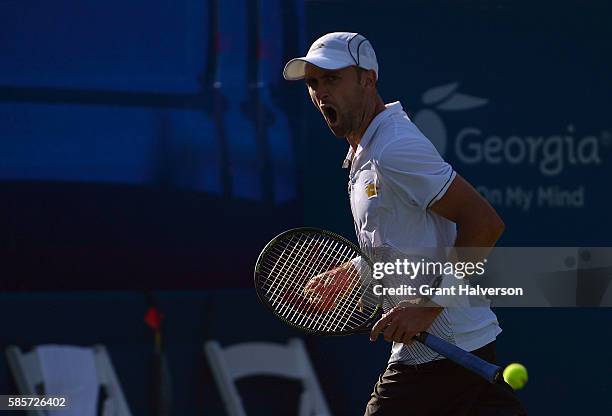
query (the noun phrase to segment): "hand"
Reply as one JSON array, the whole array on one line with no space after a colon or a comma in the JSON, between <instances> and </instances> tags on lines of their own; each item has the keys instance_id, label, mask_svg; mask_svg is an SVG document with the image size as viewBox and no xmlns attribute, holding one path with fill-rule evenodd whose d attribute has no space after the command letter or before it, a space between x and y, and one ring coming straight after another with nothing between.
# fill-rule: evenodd
<instances>
[{"instance_id":1,"label":"hand","mask_svg":"<svg viewBox=\"0 0 612 416\"><path fill-rule=\"evenodd\" d=\"M338 302L348 296L360 281L352 265L342 265L335 269L311 278L304 288L304 295L310 304L314 306L318 311L327 312L335 308Z\"/></svg>"},{"instance_id":2,"label":"hand","mask_svg":"<svg viewBox=\"0 0 612 416\"><path fill-rule=\"evenodd\" d=\"M435 306L425 307L416 307L400 302L400 304L392 309L376 322L371 331L370 338L371 341L376 341L378 335L382 332L385 340L389 342L394 341L408 345L413 341L413 337L419 333L427 330L431 325L438 315L442 312L443 308Z\"/></svg>"}]
</instances>

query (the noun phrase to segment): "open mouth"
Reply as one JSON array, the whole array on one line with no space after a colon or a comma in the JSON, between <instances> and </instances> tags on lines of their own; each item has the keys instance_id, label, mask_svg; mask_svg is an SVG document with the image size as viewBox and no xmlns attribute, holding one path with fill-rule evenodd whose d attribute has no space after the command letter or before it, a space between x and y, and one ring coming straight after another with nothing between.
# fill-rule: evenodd
<instances>
[{"instance_id":1,"label":"open mouth","mask_svg":"<svg viewBox=\"0 0 612 416\"><path fill-rule=\"evenodd\" d=\"M335 125L337 121L337 112L333 107L329 106L323 106L322 109L324 115L330 125Z\"/></svg>"}]
</instances>

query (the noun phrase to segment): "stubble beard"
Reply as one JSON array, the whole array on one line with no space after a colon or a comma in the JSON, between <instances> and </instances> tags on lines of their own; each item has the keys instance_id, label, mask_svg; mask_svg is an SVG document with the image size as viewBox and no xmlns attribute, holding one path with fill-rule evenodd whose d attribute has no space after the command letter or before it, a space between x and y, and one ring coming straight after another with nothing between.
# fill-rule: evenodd
<instances>
[{"instance_id":1,"label":"stubble beard","mask_svg":"<svg viewBox=\"0 0 612 416\"><path fill-rule=\"evenodd\" d=\"M361 100L365 99L363 89L358 85L354 92L354 96L349 102L355 103L353 106L343 111L336 107L336 123L332 126L327 118L324 116L325 120L333 134L338 138L344 138L355 132L359 129L361 120L360 116L364 112L363 105L356 104L363 102Z\"/></svg>"},{"instance_id":2,"label":"stubble beard","mask_svg":"<svg viewBox=\"0 0 612 416\"><path fill-rule=\"evenodd\" d=\"M338 120L342 122L337 124L341 129L336 128L337 131L332 130L337 137L342 138L348 137L352 133L356 133L360 127L362 115L364 110L363 105L363 101L365 98L363 88L358 84L353 94L355 94L352 101L353 105L345 111L341 112L338 112Z\"/></svg>"},{"instance_id":3,"label":"stubble beard","mask_svg":"<svg viewBox=\"0 0 612 416\"><path fill-rule=\"evenodd\" d=\"M357 116L359 113L359 109L353 108L341 112L337 109L337 123L333 126L328 123L328 126L334 135L338 138L345 138L356 131L359 127L359 117Z\"/></svg>"}]
</instances>

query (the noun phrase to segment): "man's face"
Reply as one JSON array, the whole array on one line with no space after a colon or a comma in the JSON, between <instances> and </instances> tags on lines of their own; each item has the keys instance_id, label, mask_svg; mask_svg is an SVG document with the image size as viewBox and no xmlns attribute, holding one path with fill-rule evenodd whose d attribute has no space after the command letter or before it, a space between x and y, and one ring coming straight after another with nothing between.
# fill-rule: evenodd
<instances>
[{"instance_id":1,"label":"man's face","mask_svg":"<svg viewBox=\"0 0 612 416\"><path fill-rule=\"evenodd\" d=\"M336 137L346 137L349 133L357 130L359 126L364 99L364 88L361 84L355 67L349 67L337 70L325 70L310 64L306 64L305 73L305 81L312 101L315 106L322 114L328 126Z\"/></svg>"}]
</instances>

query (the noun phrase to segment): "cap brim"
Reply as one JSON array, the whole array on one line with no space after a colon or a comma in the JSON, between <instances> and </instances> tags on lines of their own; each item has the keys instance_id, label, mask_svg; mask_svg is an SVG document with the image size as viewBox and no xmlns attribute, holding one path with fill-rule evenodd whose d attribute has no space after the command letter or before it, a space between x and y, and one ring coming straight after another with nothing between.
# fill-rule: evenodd
<instances>
[{"instance_id":1,"label":"cap brim","mask_svg":"<svg viewBox=\"0 0 612 416\"><path fill-rule=\"evenodd\" d=\"M323 56L312 56L310 57L306 57L294 58L287 63L283 71L283 75L286 80L302 80L305 76L305 71L306 63L309 63L323 69L332 70L340 69L355 65L354 62L348 62Z\"/></svg>"}]
</instances>

